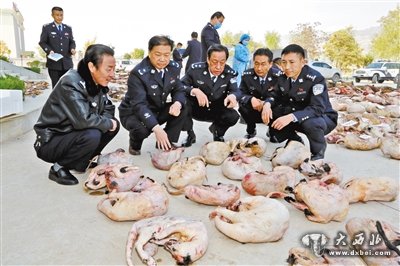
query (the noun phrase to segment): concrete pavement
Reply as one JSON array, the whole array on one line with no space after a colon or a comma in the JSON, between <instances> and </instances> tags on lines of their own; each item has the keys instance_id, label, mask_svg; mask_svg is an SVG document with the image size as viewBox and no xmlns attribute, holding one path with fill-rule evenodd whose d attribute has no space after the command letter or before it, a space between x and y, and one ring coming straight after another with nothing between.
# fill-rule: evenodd
<instances>
[{"instance_id":1,"label":"concrete pavement","mask_svg":"<svg viewBox=\"0 0 400 266\"><path fill-rule=\"evenodd\" d=\"M31 130L22 136L11 138L1 144L1 265L125 265L125 246L128 234L133 222L114 222L97 210L96 205L103 196L94 196L86 193L82 185L88 174L76 175L81 183L76 186L61 186L47 179L50 164L37 159L33 147L35 133ZM207 228L210 240L207 252L195 265L287 265L288 252L291 247L302 246L300 238L307 233L321 232L328 236L331 245L339 231L345 232L345 221L355 216L384 219L397 227L399 224L399 198L392 202L373 202L352 204L344 222L331 222L327 224L314 223L307 220L303 213L284 203L288 208L291 216L289 228L281 240L273 243L251 244L242 244L230 239L218 231L208 216L215 207L197 204L186 199L182 196L170 196L169 215L181 215L203 220ZM364 151L352 151L337 145L327 145L326 160L335 162L343 172L345 181L353 177L387 176L399 180L399 161L383 157L380 150ZM155 138L152 134L144 143L141 156L137 156L135 163L143 169L144 174L160 182L165 182L167 172L155 169L151 163L149 154L154 148ZM213 138L208 131L209 123L195 122L195 131L197 135L197 143L185 150L184 156L198 155L201 145ZM241 188L240 182L227 179L222 175L220 166L207 165L208 184L214 184L218 182L233 183ZM128 132L122 128L116 138L105 148L104 152L111 152L118 148L128 149ZM160 265L174 265L174 260L167 251L160 249L155 256ZM245 133L245 125L238 124L227 131L226 138L242 137ZM284 145L268 143L268 150L263 159L264 163L270 167L269 158L275 148ZM258 124L258 136L265 137L266 127ZM135 252L134 263L142 265ZM242 190L241 197L249 196Z\"/></svg>"}]
</instances>

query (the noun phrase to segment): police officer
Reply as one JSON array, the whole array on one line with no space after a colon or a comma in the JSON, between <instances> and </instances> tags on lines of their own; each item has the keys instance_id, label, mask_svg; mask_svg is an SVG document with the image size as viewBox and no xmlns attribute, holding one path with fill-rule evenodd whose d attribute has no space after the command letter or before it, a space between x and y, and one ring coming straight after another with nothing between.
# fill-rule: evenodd
<instances>
[{"instance_id":1,"label":"police officer","mask_svg":"<svg viewBox=\"0 0 400 266\"><path fill-rule=\"evenodd\" d=\"M253 55L254 68L249 69L244 72L242 77L242 81L240 85L240 88L242 95L239 101L239 111L247 126L245 138L251 138L256 136L256 123L263 123L262 114L266 102L274 102L274 87L277 82L279 76L283 74L282 71L272 68L272 63L273 53L267 48L258 48Z\"/></svg>"},{"instance_id":2,"label":"police officer","mask_svg":"<svg viewBox=\"0 0 400 266\"><path fill-rule=\"evenodd\" d=\"M326 83L324 77L317 71L306 65L304 48L296 44L290 44L281 51L284 75L280 76L275 91L276 93L275 100L272 104L272 114L271 109L264 115L273 118L270 128L271 135L279 142L286 140L296 140L302 142L301 138L295 131L304 133L309 140L311 153L311 160L323 159L327 144L324 136L330 132L336 127L337 123L338 114L332 107L330 103ZM267 107L271 106L271 103L266 103Z\"/></svg>"},{"instance_id":3,"label":"police officer","mask_svg":"<svg viewBox=\"0 0 400 266\"><path fill-rule=\"evenodd\" d=\"M221 27L223 22L225 18L222 12L217 11L211 16L210 20L204 28L202 29L201 34L201 47L202 45L201 61L204 62L207 60L207 51L209 47L213 44L221 44L220 38L218 33L217 30Z\"/></svg>"},{"instance_id":4,"label":"police officer","mask_svg":"<svg viewBox=\"0 0 400 266\"><path fill-rule=\"evenodd\" d=\"M47 57L46 67L48 68L48 72L52 82L52 88L54 88L60 77L66 73L69 69L73 68L72 54L74 56L76 52L75 50L76 46L72 32L72 28L67 25L62 23L63 19L63 9L57 6L52 8L52 16L55 20L51 23L45 24L42 28L39 44L46 54L47 55L57 53L62 55L63 57L57 61L54 60Z\"/></svg>"},{"instance_id":5,"label":"police officer","mask_svg":"<svg viewBox=\"0 0 400 266\"><path fill-rule=\"evenodd\" d=\"M209 121L213 124L208 128L213 135L213 141L224 141L224 135L228 128L236 124L240 116L234 108L237 104L237 100L240 96L240 92L237 87L236 78L237 74L231 67L226 64L229 54L228 49L224 46L220 44L212 44L207 52L207 62L195 63L182 79L182 81L186 86L186 90L188 98L188 120L183 130L188 131L188 137L182 146L188 147L195 143L196 137L193 131L193 122L192 118L202 121Z\"/></svg>"},{"instance_id":6,"label":"police officer","mask_svg":"<svg viewBox=\"0 0 400 266\"><path fill-rule=\"evenodd\" d=\"M157 142L156 146L164 150L172 148L173 144L177 142L184 123L186 119L186 100L184 87L179 79L180 71L179 65L175 62L170 60L174 42L166 36L154 36L149 40L148 47L148 56L145 58L132 70L128 79L128 90L119 107L119 111L121 123L129 132L129 152L133 155L140 155L141 147L144 139L154 132L156 137ZM165 129L159 126L166 123ZM169 96L171 96L172 101L169 101Z\"/></svg>"}]
</instances>

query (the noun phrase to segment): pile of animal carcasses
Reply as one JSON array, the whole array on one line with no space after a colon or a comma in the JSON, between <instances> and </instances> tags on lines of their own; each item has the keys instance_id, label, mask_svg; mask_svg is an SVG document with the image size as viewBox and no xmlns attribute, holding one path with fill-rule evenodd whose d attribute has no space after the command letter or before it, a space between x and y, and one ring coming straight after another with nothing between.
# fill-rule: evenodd
<instances>
[{"instance_id":1,"label":"pile of animal carcasses","mask_svg":"<svg viewBox=\"0 0 400 266\"><path fill-rule=\"evenodd\" d=\"M127 91L127 81L130 73L123 70L116 70L115 73L115 78L109 83L108 88L109 86L109 91L108 93L111 98L115 101L121 101L122 99L125 95Z\"/></svg>"},{"instance_id":2,"label":"pile of animal carcasses","mask_svg":"<svg viewBox=\"0 0 400 266\"><path fill-rule=\"evenodd\" d=\"M346 176L338 164L332 161L321 160L311 161L309 147L296 141L279 144L277 148L266 153L270 145L264 138L257 137L250 139L238 138L230 139L225 142L204 142L192 157L184 157L184 148L179 148L168 151L156 150L150 154L151 164L161 175L147 177L145 168L135 165L135 158L121 150L100 156L97 160L98 166L92 169L84 186L89 192L109 191L98 204L97 209L114 221L133 221L126 247L126 259L129 266L134 264L132 253L134 248L140 260L147 265L156 265L157 261L155 257L157 247L161 246L170 253L178 264L187 264L197 261L201 265L201 258L211 247L207 226L215 226L218 237L229 238L241 243L266 243L280 241L291 226L291 215L297 208L303 212L299 217L312 228L312 223L319 223L318 228L330 222L344 225L351 238L361 231L378 234L384 239L378 248L394 251L390 257L340 257L327 254L322 255L323 247L328 247L328 239L324 234L310 233L302 237L303 248L288 247L290 265L360 265L369 264L391 265L399 261L397 242L400 236L388 222L356 217L351 213L353 204L375 201L394 201L399 195L398 180L384 176L360 176L356 173ZM385 88L379 89L368 87L364 89L348 86L342 86L329 89L333 106L340 114L338 127L327 138L329 143L343 144L348 148L363 150L381 148L385 156L399 159L399 113L397 92ZM168 215L169 203L182 200L194 207L183 216ZM206 174L209 167L218 168L224 181L215 182L215 178ZM189 217L192 213L197 215L196 208L210 208L207 217ZM328 250L345 250L350 247L334 246ZM356 245L355 249L366 249Z\"/></svg>"},{"instance_id":3,"label":"pile of animal carcasses","mask_svg":"<svg viewBox=\"0 0 400 266\"><path fill-rule=\"evenodd\" d=\"M346 148L356 150L370 150L380 148L384 156L395 159L400 160L400 91L387 87L376 87L370 86L358 87L343 86L332 88L329 92L331 101L333 108L339 112L338 126L327 136L326 136L328 143L344 145Z\"/></svg>"},{"instance_id":4,"label":"pile of animal carcasses","mask_svg":"<svg viewBox=\"0 0 400 266\"><path fill-rule=\"evenodd\" d=\"M40 95L45 89L49 89L50 84L46 81L24 81L25 85L24 94L26 96L33 96Z\"/></svg>"}]
</instances>

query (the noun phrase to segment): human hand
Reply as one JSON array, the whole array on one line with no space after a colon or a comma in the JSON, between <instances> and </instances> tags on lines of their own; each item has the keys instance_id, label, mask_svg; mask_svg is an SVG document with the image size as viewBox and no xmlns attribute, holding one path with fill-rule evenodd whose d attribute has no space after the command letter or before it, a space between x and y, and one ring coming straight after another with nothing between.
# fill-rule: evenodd
<instances>
[{"instance_id":1,"label":"human hand","mask_svg":"<svg viewBox=\"0 0 400 266\"><path fill-rule=\"evenodd\" d=\"M293 121L293 114L290 114L280 117L273 122L271 126L276 129L279 130L280 130L286 126L291 122Z\"/></svg>"},{"instance_id":2,"label":"human hand","mask_svg":"<svg viewBox=\"0 0 400 266\"><path fill-rule=\"evenodd\" d=\"M200 107L209 107L209 101L207 95L204 94L201 90L197 88L193 88L191 93L197 98L198 103Z\"/></svg>"},{"instance_id":3,"label":"human hand","mask_svg":"<svg viewBox=\"0 0 400 266\"><path fill-rule=\"evenodd\" d=\"M261 112L263 108L263 103L265 103L261 100L255 97L252 97L251 100L251 102L253 109L258 111Z\"/></svg>"},{"instance_id":4,"label":"human hand","mask_svg":"<svg viewBox=\"0 0 400 266\"><path fill-rule=\"evenodd\" d=\"M118 125L118 123L113 119L111 119L112 124L112 128L108 131L112 131L111 132L116 130Z\"/></svg>"},{"instance_id":5,"label":"human hand","mask_svg":"<svg viewBox=\"0 0 400 266\"><path fill-rule=\"evenodd\" d=\"M267 125L269 124L271 118L272 120L273 116L272 113L271 104L268 102L267 102L262 106L262 110L261 117L263 122Z\"/></svg>"},{"instance_id":6,"label":"human hand","mask_svg":"<svg viewBox=\"0 0 400 266\"><path fill-rule=\"evenodd\" d=\"M156 144L157 147L165 151L171 149L171 144L170 142L167 134L161 126L157 125L153 128L153 132L155 133L157 143Z\"/></svg>"},{"instance_id":7,"label":"human hand","mask_svg":"<svg viewBox=\"0 0 400 266\"><path fill-rule=\"evenodd\" d=\"M228 95L224 100L224 105L228 108L233 108L237 105L236 96L232 94Z\"/></svg>"},{"instance_id":8,"label":"human hand","mask_svg":"<svg viewBox=\"0 0 400 266\"><path fill-rule=\"evenodd\" d=\"M179 101L175 101L170 107L169 112L170 115L175 116L179 116L182 106L180 102Z\"/></svg>"}]
</instances>

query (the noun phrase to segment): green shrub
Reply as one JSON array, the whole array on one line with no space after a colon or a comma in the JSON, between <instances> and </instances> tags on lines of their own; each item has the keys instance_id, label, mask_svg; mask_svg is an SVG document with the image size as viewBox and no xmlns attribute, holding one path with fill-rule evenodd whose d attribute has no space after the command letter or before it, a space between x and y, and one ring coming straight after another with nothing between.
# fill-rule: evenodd
<instances>
[{"instance_id":1,"label":"green shrub","mask_svg":"<svg viewBox=\"0 0 400 266\"><path fill-rule=\"evenodd\" d=\"M9 62L9 58L3 55L0 55L0 60L2 60L8 62Z\"/></svg>"},{"instance_id":2,"label":"green shrub","mask_svg":"<svg viewBox=\"0 0 400 266\"><path fill-rule=\"evenodd\" d=\"M25 82L20 79L18 78L20 77L9 76L11 75L6 75L2 77L0 77L0 89L9 89L20 90L24 91L25 87Z\"/></svg>"},{"instance_id":3,"label":"green shrub","mask_svg":"<svg viewBox=\"0 0 400 266\"><path fill-rule=\"evenodd\" d=\"M24 67L24 68L32 71L40 74L40 70L41 71L39 67L35 67L31 66L33 67Z\"/></svg>"},{"instance_id":4,"label":"green shrub","mask_svg":"<svg viewBox=\"0 0 400 266\"><path fill-rule=\"evenodd\" d=\"M39 60L35 60L33 61L27 62L27 65L31 68L37 67L37 68L39 67L41 62Z\"/></svg>"}]
</instances>

